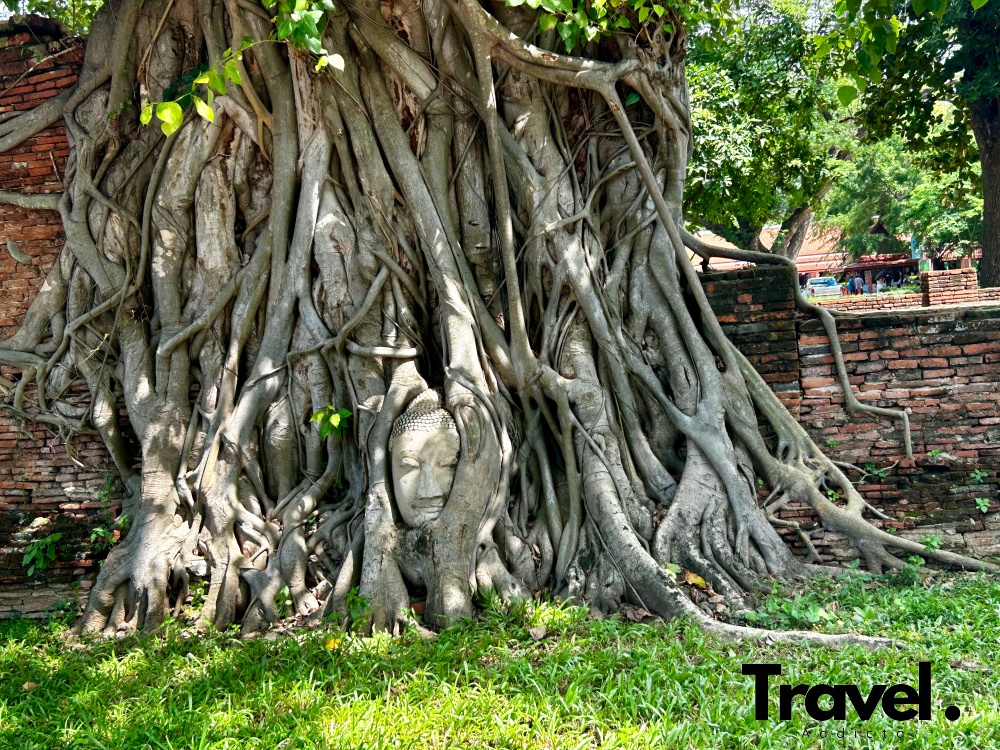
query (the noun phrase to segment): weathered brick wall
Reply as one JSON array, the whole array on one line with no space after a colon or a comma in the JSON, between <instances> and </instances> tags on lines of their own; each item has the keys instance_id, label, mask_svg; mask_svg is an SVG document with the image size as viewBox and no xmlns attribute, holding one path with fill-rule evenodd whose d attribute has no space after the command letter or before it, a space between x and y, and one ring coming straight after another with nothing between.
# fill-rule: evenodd
<instances>
[{"instance_id":1,"label":"weathered brick wall","mask_svg":"<svg viewBox=\"0 0 1000 750\"><path fill-rule=\"evenodd\" d=\"M886 294L841 296L837 297L818 297L811 300L824 307L849 312L863 312L970 303L995 302L1000 303L1000 288L978 288L977 270L970 268L926 272L921 274L921 292L917 294L894 295Z\"/></svg>"},{"instance_id":2,"label":"weathered brick wall","mask_svg":"<svg viewBox=\"0 0 1000 750\"><path fill-rule=\"evenodd\" d=\"M853 312L865 312L881 310L903 309L924 306L924 293L912 293L899 295L880 294L858 295L835 297L815 298L809 300L827 308Z\"/></svg>"},{"instance_id":3,"label":"weathered brick wall","mask_svg":"<svg viewBox=\"0 0 1000 750\"><path fill-rule=\"evenodd\" d=\"M942 537L944 548L965 548L978 555L1000 555L1000 310L1000 306L951 307L861 314L836 314L848 374L861 400L877 406L906 410L910 416L915 461L905 461L899 424L861 414L849 420L834 372L828 341L818 320L795 317L795 357L789 357L780 342L778 352L770 353L757 342L750 343L752 356L767 361L776 353L787 360L781 379L798 387L798 392L780 394L815 440L832 458L862 466L873 462L878 469L892 467L885 478L872 475L858 487L864 496L892 520L877 522L918 540L931 533ZM705 282L715 309L728 322L726 332L742 351L747 345L741 330L752 307L754 335L763 341L786 341L791 287L774 283L772 270L756 269L712 276ZM858 555L839 534L818 530L812 539L820 554L831 560L852 560ZM814 516L808 508L792 505L782 515L815 526ZM732 295L742 289L766 289L765 300L743 296L740 309L731 305ZM987 498L990 512L980 512L975 498ZM802 548L793 532L787 534L790 543ZM986 472L985 478L975 480L977 470Z\"/></svg>"},{"instance_id":4,"label":"weathered brick wall","mask_svg":"<svg viewBox=\"0 0 1000 750\"><path fill-rule=\"evenodd\" d=\"M90 532L113 507L102 501L108 458L99 440L93 435L75 435L71 441L82 467L69 458L63 441L42 426L15 418L6 410L0 410L0 617L42 614L60 602L77 599L87 587L96 563L89 545ZM0 22L0 115L29 109L73 85L83 57L81 41L63 38L58 28L46 20L30 16ZM14 333L59 253L65 238L57 211L26 210L0 203L0 340ZM39 193L60 193L69 149L61 120L20 145L0 155L0 190ZM25 545L55 533L63 534L56 547L57 560L49 569L28 579L22 564ZM12 239L31 260L26 264L18 263L4 247ZM9 368L0 368L0 373L10 379L20 376Z\"/></svg>"},{"instance_id":5,"label":"weathered brick wall","mask_svg":"<svg viewBox=\"0 0 1000 750\"><path fill-rule=\"evenodd\" d=\"M734 341L738 341L740 350L776 393L790 408L795 409L800 396L799 370L795 303L788 283L777 282L773 274L761 274L753 268L721 274L713 274L706 278L704 285L725 335Z\"/></svg>"},{"instance_id":6,"label":"weathered brick wall","mask_svg":"<svg viewBox=\"0 0 1000 750\"><path fill-rule=\"evenodd\" d=\"M979 289L977 270L970 268L952 269L921 274L921 286L925 305L934 305L957 304L967 302L1000 301L1000 289L996 288Z\"/></svg>"}]
</instances>

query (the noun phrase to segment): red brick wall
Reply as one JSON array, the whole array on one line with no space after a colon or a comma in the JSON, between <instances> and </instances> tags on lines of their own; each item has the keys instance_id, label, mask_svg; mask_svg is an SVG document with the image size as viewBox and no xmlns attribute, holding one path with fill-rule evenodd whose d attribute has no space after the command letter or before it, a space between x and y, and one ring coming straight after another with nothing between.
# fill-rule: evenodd
<instances>
[{"instance_id":1,"label":"red brick wall","mask_svg":"<svg viewBox=\"0 0 1000 750\"><path fill-rule=\"evenodd\" d=\"M59 602L78 598L97 564L89 547L90 530L101 522L101 513L115 510L99 500L109 461L100 441L92 435L74 436L72 444L86 468L81 468L69 458L63 441L40 425L21 422L0 409L0 617L41 614ZM63 39L49 22L31 16L0 23L0 114L26 110L70 87L76 80L83 50L79 40ZM0 203L0 340L16 331L27 308L59 254L65 238L57 211L26 210ZM0 156L0 190L40 193L59 193L69 151L64 125L61 121ZM41 575L28 579L21 564L25 546L33 540L61 532L55 563ZM32 257L29 264L17 263L6 250L7 240L16 240L21 251ZM6 366L0 370L9 380L20 375Z\"/></svg>"},{"instance_id":2,"label":"red brick wall","mask_svg":"<svg viewBox=\"0 0 1000 750\"><path fill-rule=\"evenodd\" d=\"M899 461L885 478L871 476L857 487L873 505L892 519L884 524L918 540L931 533L942 537L944 548L966 548L979 555L1000 555L1000 311L1000 306L961 306L925 308L860 315L837 314L838 328L849 376L863 402L909 412L915 462L905 461L899 424L861 414L848 420L841 391L836 382L828 341L818 321L799 317L791 334L787 330L791 288L776 281L774 271L757 269L707 276L705 285L726 332L770 383L816 441L833 458L863 466L871 461L880 469ZM858 555L840 535L819 529L812 538L819 553L829 560L852 560ZM790 506L781 514L815 527L815 518L809 508ZM976 507L976 496L990 500L989 512L984 514ZM975 484L972 471L987 471L986 478ZM794 533L787 533L789 543L802 548ZM789 337L796 347L794 357L787 352ZM781 362L781 373L773 372L775 357Z\"/></svg>"},{"instance_id":3,"label":"red brick wall","mask_svg":"<svg viewBox=\"0 0 1000 750\"><path fill-rule=\"evenodd\" d=\"M926 272L921 274L921 292L916 294L894 295L887 294L863 295L817 298L812 300L826 308L854 312L867 312L872 311L984 302L1000 302L1000 288L978 288L977 270L970 268Z\"/></svg>"},{"instance_id":4,"label":"red brick wall","mask_svg":"<svg viewBox=\"0 0 1000 750\"><path fill-rule=\"evenodd\" d=\"M1000 289L996 288L979 289L977 271L971 267L951 270L930 272L921 275L921 285L925 305L937 305L987 301L1000 301Z\"/></svg>"},{"instance_id":5,"label":"red brick wall","mask_svg":"<svg viewBox=\"0 0 1000 750\"><path fill-rule=\"evenodd\" d=\"M826 308L854 312L861 312L919 307L924 306L924 296L921 292L911 294L893 295L885 294L844 296L840 297L817 298L810 300Z\"/></svg>"}]
</instances>

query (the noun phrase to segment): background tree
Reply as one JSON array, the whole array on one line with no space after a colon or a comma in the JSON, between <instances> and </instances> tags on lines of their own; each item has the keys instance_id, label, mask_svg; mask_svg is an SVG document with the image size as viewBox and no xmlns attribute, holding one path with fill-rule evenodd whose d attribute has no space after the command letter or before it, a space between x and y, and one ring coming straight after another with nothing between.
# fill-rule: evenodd
<instances>
[{"instance_id":1,"label":"background tree","mask_svg":"<svg viewBox=\"0 0 1000 750\"><path fill-rule=\"evenodd\" d=\"M766 250L759 239L764 226L777 222L784 226L772 250L795 259L809 228L813 212L830 185L838 156L842 156L851 137L845 126L837 121L836 72L829 59L816 57L815 37L833 19L816 15L815 8L805 4L764 0L743 5L729 35L693 37L687 63L695 146L689 169L687 211L716 233L746 250Z\"/></svg>"},{"instance_id":2,"label":"background tree","mask_svg":"<svg viewBox=\"0 0 1000 750\"><path fill-rule=\"evenodd\" d=\"M982 260L979 267L981 284L1000 287L1000 61L996 53L1000 30L1000 4L983 0L917 0L900 4L887 0L873 0L864 4L843 2L837 6L842 18L859 20L853 32L839 38L852 53L844 67L864 93L862 101L863 122L871 138L883 138L894 132L903 136L913 149L930 153L934 166L944 174L957 173L962 180L974 179L982 194ZM857 91L848 85L843 90L847 100ZM978 160L979 170L971 169Z\"/></svg>"},{"instance_id":3,"label":"background tree","mask_svg":"<svg viewBox=\"0 0 1000 750\"><path fill-rule=\"evenodd\" d=\"M900 137L894 136L881 141L869 142L857 146L850 161L844 163L820 212L820 223L841 233L840 243L854 258L877 253L910 253L910 236L916 236L921 245L938 255L947 250L965 256L979 246L982 234L982 199L960 173L944 173L926 166L925 160L911 151ZM973 178L977 177L977 165L972 165ZM877 225L881 231L872 232Z\"/></svg>"},{"instance_id":4,"label":"background tree","mask_svg":"<svg viewBox=\"0 0 1000 750\"><path fill-rule=\"evenodd\" d=\"M192 579L206 582L200 625L259 630L289 610L302 617L355 610L355 588L366 603L364 627L394 631L411 621L410 600L425 598L424 622L441 626L473 613L474 595L493 591L509 601L545 589L610 613L626 602L666 617L687 616L732 638L762 634L707 618L674 580L671 565L694 571L738 608L756 591L824 569L792 555L777 531L776 509L797 500L854 542L872 571L903 566L901 555L916 554L976 570L996 567L888 534L863 519L867 505L840 467L828 460L720 329L686 251L773 263L785 272L802 309L820 315L830 334L848 411L898 418L906 454L911 454L906 414L861 404L850 389L831 315L800 297L791 261L776 255L712 249L684 230L684 188L692 137L685 59L688 27L712 33L713 10L633 0L614 6L543 1L540 8L481 5L474 0L330 3L288 0L262 8L244 0L113 0L95 14L79 79L68 93L1 123L0 150L11 148L62 116L71 148L62 196L0 195L8 203L61 211L66 244L17 332L0 345L0 360L22 371L4 408L70 437L83 428L99 432L127 491L128 533L106 558L77 629L85 631L151 630L186 601ZM416 495L444 505L413 528L399 509L397 466L429 457L396 454L403 411L406 425L433 423L458 445ZM92 403L83 410L62 399L75 382L87 385ZM447 414L435 410L427 386L441 386ZM835 642L852 637L794 633L781 636ZM758 476L771 495L758 503ZM777 437L765 443L759 420Z\"/></svg>"}]
</instances>

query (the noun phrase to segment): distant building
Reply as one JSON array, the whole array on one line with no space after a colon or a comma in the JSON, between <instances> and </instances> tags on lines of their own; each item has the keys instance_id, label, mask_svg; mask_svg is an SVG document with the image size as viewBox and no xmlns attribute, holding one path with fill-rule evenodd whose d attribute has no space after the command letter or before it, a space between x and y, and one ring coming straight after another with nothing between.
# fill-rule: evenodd
<instances>
[{"instance_id":1,"label":"distant building","mask_svg":"<svg viewBox=\"0 0 1000 750\"><path fill-rule=\"evenodd\" d=\"M848 261L846 252L838 247L839 233L835 231L824 231L812 225L795 262L802 284L809 278L833 274L835 269L842 269ZM730 271L752 266L753 264L715 257L709 264L709 271ZM713 232L703 231L697 233L698 238L706 243L732 249L737 247ZM761 243L770 248L780 229L779 225L764 227L761 237ZM702 259L689 251L692 262L698 270L702 269Z\"/></svg>"}]
</instances>

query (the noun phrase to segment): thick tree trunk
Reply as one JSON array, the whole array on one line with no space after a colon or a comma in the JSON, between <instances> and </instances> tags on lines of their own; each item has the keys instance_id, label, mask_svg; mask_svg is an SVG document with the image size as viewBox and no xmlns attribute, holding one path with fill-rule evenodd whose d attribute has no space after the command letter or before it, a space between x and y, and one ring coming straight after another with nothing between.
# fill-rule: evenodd
<instances>
[{"instance_id":1,"label":"thick tree trunk","mask_svg":"<svg viewBox=\"0 0 1000 750\"><path fill-rule=\"evenodd\" d=\"M689 616L734 638L762 633L716 623L694 605L663 567L675 562L697 572L735 603L776 577L787 581L817 569L791 555L776 531L775 509L793 500L810 504L824 523L853 539L874 571L903 564L890 548L978 570L993 566L885 535L862 518L867 505L722 334L686 250L793 267L785 257L708 248L683 230L683 192L690 136L682 22L605 39L585 58L560 53L554 32L538 34L534 10L498 6L490 12L473 0L363 3L324 13L323 46L337 62L318 71L313 56L273 40L270 12L242 0L116 0L96 15L81 80L62 102L71 148L61 209L67 244L19 332L0 345L0 360L23 369L9 406L69 435L91 423L102 435L130 494L123 508L132 526L103 566L77 630L109 633L153 628L186 603L193 581L206 584L199 624L257 631L285 615L365 614L361 627L395 632L412 621L411 604L424 603L424 621L438 627L473 614L475 595L494 591L507 601L547 590L607 613L628 602L666 617ZM211 119L191 112L169 138L139 123L135 101L162 101L198 66L212 67L245 36L253 42L235 64L242 83L211 99ZM851 393L830 314L801 300L829 329L849 410L899 417L908 454L906 415L863 405ZM57 394L76 377L91 387L92 411L66 411ZM49 111L5 122L9 142L20 142L51 120ZM141 452L129 456L116 416L122 404ZM776 451L760 438L758 418L778 433ZM773 492L764 507L756 499L758 474ZM624 107L619 89L638 91L642 104Z\"/></svg>"},{"instance_id":2,"label":"thick tree trunk","mask_svg":"<svg viewBox=\"0 0 1000 750\"><path fill-rule=\"evenodd\" d=\"M986 287L1000 287L1000 98L981 97L970 106L971 121L980 156L983 187L983 226L982 257L979 264L979 285Z\"/></svg>"}]
</instances>

